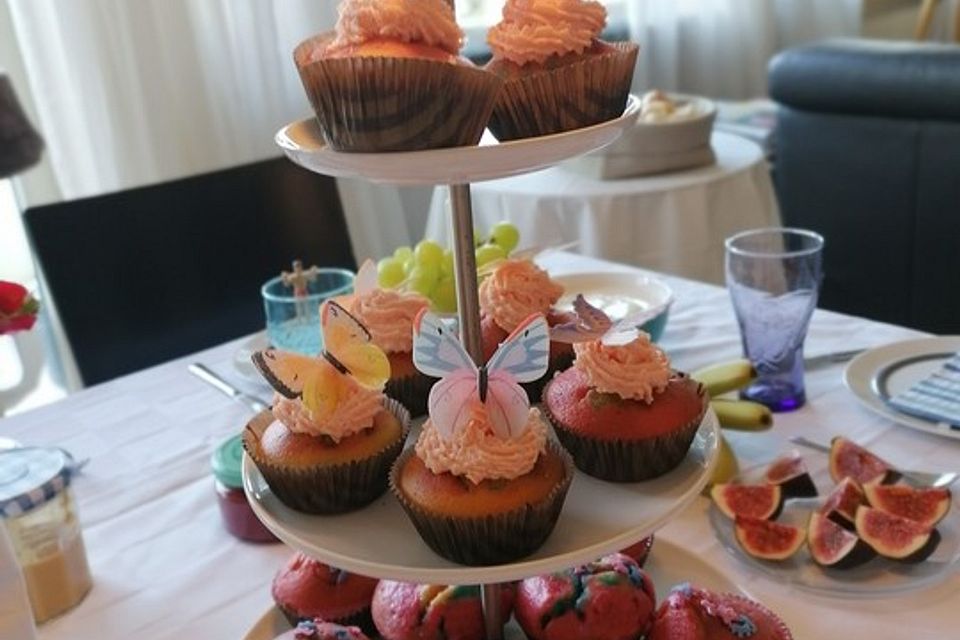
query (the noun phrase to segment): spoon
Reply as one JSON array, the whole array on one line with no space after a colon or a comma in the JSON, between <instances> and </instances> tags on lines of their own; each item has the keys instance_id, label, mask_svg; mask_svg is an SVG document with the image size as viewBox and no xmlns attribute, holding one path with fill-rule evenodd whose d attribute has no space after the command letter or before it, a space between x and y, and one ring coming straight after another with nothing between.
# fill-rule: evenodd
<instances>
[{"instance_id":1,"label":"spoon","mask_svg":"<svg viewBox=\"0 0 960 640\"><path fill-rule=\"evenodd\" d=\"M910 484L917 487L945 488L954 483L960 475L955 472L934 473L928 472L896 469L897 473ZM830 454L830 447L803 437L797 436L789 438L792 443L805 447Z\"/></svg>"}]
</instances>

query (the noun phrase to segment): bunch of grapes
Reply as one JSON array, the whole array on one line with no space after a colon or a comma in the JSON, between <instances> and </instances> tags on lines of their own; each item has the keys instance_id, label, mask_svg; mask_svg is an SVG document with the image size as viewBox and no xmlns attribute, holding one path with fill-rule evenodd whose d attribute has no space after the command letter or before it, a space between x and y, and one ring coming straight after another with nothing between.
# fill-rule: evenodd
<instances>
[{"instance_id":1,"label":"bunch of grapes","mask_svg":"<svg viewBox=\"0 0 960 640\"><path fill-rule=\"evenodd\" d=\"M403 288L414 291L430 299L434 310L445 313L451 313L457 310L453 252L430 240L423 240L414 247L398 247L392 256L381 259L377 264L379 285L384 288ZM475 233L475 255L478 268L498 260L507 258L519 243L519 230L510 222L500 222L493 227L488 238L482 239Z\"/></svg>"}]
</instances>

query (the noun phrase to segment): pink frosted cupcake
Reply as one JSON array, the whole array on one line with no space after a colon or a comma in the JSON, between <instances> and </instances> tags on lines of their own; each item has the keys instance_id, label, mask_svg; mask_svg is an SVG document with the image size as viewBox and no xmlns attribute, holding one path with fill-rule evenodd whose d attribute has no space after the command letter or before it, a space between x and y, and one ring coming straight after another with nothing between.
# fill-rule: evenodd
<instances>
[{"instance_id":1,"label":"pink frosted cupcake","mask_svg":"<svg viewBox=\"0 0 960 640\"><path fill-rule=\"evenodd\" d=\"M632 43L607 43L599 39L607 18L606 10L600 2L579 0L507 0L503 10L503 20L489 31L487 39L494 56L486 68L505 79L489 127L500 141L558 133L587 126L619 117L625 108L639 47Z\"/></svg>"},{"instance_id":2,"label":"pink frosted cupcake","mask_svg":"<svg viewBox=\"0 0 960 640\"><path fill-rule=\"evenodd\" d=\"M413 343L413 321L419 313L430 306L430 300L417 293L383 289L376 286L376 268L371 261L361 268L357 278L357 292L349 303L349 310L370 332L373 342L385 352L389 358L391 373L385 387L386 395L399 401L410 411L412 418L425 415L428 394L435 379L424 375L415 368L412 357Z\"/></svg>"},{"instance_id":3,"label":"pink frosted cupcake","mask_svg":"<svg viewBox=\"0 0 960 640\"><path fill-rule=\"evenodd\" d=\"M715 594L706 590L685 584L677 586L657 610L651 631L646 640L792 640L792 634L779 617L761 604L741 596L730 594Z\"/></svg>"},{"instance_id":4,"label":"pink frosted cupcake","mask_svg":"<svg viewBox=\"0 0 960 640\"><path fill-rule=\"evenodd\" d=\"M622 554L612 554L591 563L552 574L525 579L519 584L515 607L516 619L530 640L562 640L579 639L602 640L632 640L642 637L650 628L656 606L656 597L653 583L634 560Z\"/></svg>"},{"instance_id":5,"label":"pink frosted cupcake","mask_svg":"<svg viewBox=\"0 0 960 640\"><path fill-rule=\"evenodd\" d=\"M543 314L550 327L576 321L575 313L557 311L554 306L564 292L563 287L551 279L548 273L530 260L520 259L507 259L498 263L491 274L480 283L479 298L481 313L481 324L484 358L488 361L500 344L526 319L533 314ZM571 345L551 340L547 373L540 380L523 385L533 403L540 402L543 387L556 372L564 370L572 363L574 355Z\"/></svg>"},{"instance_id":6,"label":"pink frosted cupcake","mask_svg":"<svg viewBox=\"0 0 960 640\"><path fill-rule=\"evenodd\" d=\"M278 636L273 640L370 640L359 627L354 626L345 626L318 619L299 622L296 628Z\"/></svg>"},{"instance_id":7,"label":"pink frosted cupcake","mask_svg":"<svg viewBox=\"0 0 960 640\"><path fill-rule=\"evenodd\" d=\"M459 54L464 35L455 21L454 11L448 0L342 0L335 33L321 34L302 43L293 55L305 89L317 115L318 124L329 145L335 150L362 152L407 151L477 144L484 129L502 83L498 77L478 68Z\"/></svg>"},{"instance_id":8,"label":"pink frosted cupcake","mask_svg":"<svg viewBox=\"0 0 960 640\"><path fill-rule=\"evenodd\" d=\"M430 390L429 415L414 448L408 448L392 466L390 487L425 542L442 557L467 565L486 565L512 562L533 552L548 538L556 523L573 476L572 462L564 450L549 438L547 426L518 383L541 377L547 365L548 330L543 316L532 316L520 325L485 368L479 370L442 320L426 312L416 322L414 361L422 372L443 377Z\"/></svg>"},{"instance_id":9,"label":"pink frosted cupcake","mask_svg":"<svg viewBox=\"0 0 960 640\"><path fill-rule=\"evenodd\" d=\"M647 333L637 332L636 337L624 344L607 344L601 339L575 344L576 358L573 367L555 376L548 384L543 394L544 408L552 423L559 439L572 455L578 468L591 475L608 481L637 482L660 476L675 468L685 458L707 408L709 399L702 386L687 376L672 371L667 355L651 343Z\"/></svg>"}]
</instances>

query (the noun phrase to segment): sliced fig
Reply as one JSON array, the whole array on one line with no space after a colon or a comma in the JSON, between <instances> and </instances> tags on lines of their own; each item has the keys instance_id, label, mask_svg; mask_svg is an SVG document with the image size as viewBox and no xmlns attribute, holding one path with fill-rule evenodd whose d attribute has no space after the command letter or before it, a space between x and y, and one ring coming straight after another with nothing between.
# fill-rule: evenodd
<instances>
[{"instance_id":1,"label":"sliced fig","mask_svg":"<svg viewBox=\"0 0 960 640\"><path fill-rule=\"evenodd\" d=\"M778 485L765 485L725 484L715 484L711 490L711 497L718 508L728 517L733 519L739 516L761 519L775 519L779 514L783 505L782 493Z\"/></svg>"},{"instance_id":2,"label":"sliced fig","mask_svg":"<svg viewBox=\"0 0 960 640\"><path fill-rule=\"evenodd\" d=\"M805 462L798 452L794 451L779 458L769 465L765 474L765 481L769 484L780 486L784 499L804 497L814 497L818 495L817 489L807 469Z\"/></svg>"},{"instance_id":3,"label":"sliced fig","mask_svg":"<svg viewBox=\"0 0 960 640\"><path fill-rule=\"evenodd\" d=\"M813 560L818 564L825 567L840 569L846 569L858 566L872 559L876 554L872 548L861 540L858 536L839 525L822 513L812 512L808 522L807 533L807 545Z\"/></svg>"},{"instance_id":4,"label":"sliced fig","mask_svg":"<svg viewBox=\"0 0 960 640\"><path fill-rule=\"evenodd\" d=\"M824 504L818 511L827 516L835 522L851 531L855 529L855 520L857 509L866 501L863 491L857 483L847 476L838 484L827 498Z\"/></svg>"},{"instance_id":5,"label":"sliced fig","mask_svg":"<svg viewBox=\"0 0 960 640\"><path fill-rule=\"evenodd\" d=\"M864 488L866 500L870 505L887 513L903 517L914 521L928 528L934 527L949 511L951 504L951 494L949 490L944 488L915 488L904 485L872 485Z\"/></svg>"},{"instance_id":6,"label":"sliced fig","mask_svg":"<svg viewBox=\"0 0 960 640\"><path fill-rule=\"evenodd\" d=\"M892 466L864 448L842 437L836 437L832 440L829 458L829 471L834 482L839 482L846 477L850 477L862 486L894 481L897 475Z\"/></svg>"},{"instance_id":7,"label":"sliced fig","mask_svg":"<svg viewBox=\"0 0 960 640\"><path fill-rule=\"evenodd\" d=\"M940 535L936 529L932 529L907 518L887 513L878 509L861 505L856 514L856 527L857 535L881 556L909 563L916 563L927 559L935 550L940 540Z\"/></svg>"},{"instance_id":8,"label":"sliced fig","mask_svg":"<svg viewBox=\"0 0 960 640\"><path fill-rule=\"evenodd\" d=\"M781 524L767 520L737 516L735 520L735 535L738 542L745 552L756 558L767 560L785 560L793 556L803 544L805 539L805 532L802 528Z\"/></svg>"}]
</instances>

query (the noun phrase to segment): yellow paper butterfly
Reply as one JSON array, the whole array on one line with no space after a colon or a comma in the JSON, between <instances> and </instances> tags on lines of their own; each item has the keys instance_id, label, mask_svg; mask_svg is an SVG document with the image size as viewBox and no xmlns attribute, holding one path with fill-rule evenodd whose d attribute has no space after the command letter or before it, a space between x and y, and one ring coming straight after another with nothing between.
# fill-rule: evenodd
<instances>
[{"instance_id":1,"label":"yellow paper butterfly","mask_svg":"<svg viewBox=\"0 0 960 640\"><path fill-rule=\"evenodd\" d=\"M319 358L271 349L255 352L252 361L270 385L280 394L289 398L300 398L316 419L328 416L335 410L348 387L347 377L351 377L359 384L370 389L382 389L390 375L390 365L386 354L371 341L371 336L365 327L336 302L327 301L322 304L320 316L324 350Z\"/></svg>"}]
</instances>

